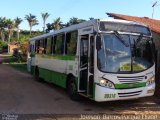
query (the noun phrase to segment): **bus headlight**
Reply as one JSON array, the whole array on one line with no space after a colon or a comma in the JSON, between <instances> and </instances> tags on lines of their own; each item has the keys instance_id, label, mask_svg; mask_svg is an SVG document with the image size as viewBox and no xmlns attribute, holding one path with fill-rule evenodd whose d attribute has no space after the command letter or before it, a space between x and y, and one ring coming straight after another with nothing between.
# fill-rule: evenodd
<instances>
[{"instance_id":1,"label":"bus headlight","mask_svg":"<svg viewBox=\"0 0 160 120\"><path fill-rule=\"evenodd\" d=\"M146 86L153 84L155 81L155 76L153 76L147 81Z\"/></svg>"},{"instance_id":2,"label":"bus headlight","mask_svg":"<svg viewBox=\"0 0 160 120\"><path fill-rule=\"evenodd\" d=\"M102 78L99 82L101 86L103 86L109 88L115 88L113 83L108 80L103 79Z\"/></svg>"}]
</instances>

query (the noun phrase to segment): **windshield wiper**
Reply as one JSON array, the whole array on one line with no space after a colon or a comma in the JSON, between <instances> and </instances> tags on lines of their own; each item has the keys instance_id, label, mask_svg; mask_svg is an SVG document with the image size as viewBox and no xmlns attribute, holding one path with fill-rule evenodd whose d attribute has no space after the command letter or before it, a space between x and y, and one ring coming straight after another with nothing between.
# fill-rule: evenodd
<instances>
[{"instance_id":1,"label":"windshield wiper","mask_svg":"<svg viewBox=\"0 0 160 120\"><path fill-rule=\"evenodd\" d=\"M136 45L141 41L143 37L143 33L141 33L138 37L136 43Z\"/></svg>"},{"instance_id":2,"label":"windshield wiper","mask_svg":"<svg viewBox=\"0 0 160 120\"><path fill-rule=\"evenodd\" d=\"M118 32L119 31L113 31L115 35L122 44L123 44L127 47L129 47L129 44L125 42L121 36Z\"/></svg>"}]
</instances>

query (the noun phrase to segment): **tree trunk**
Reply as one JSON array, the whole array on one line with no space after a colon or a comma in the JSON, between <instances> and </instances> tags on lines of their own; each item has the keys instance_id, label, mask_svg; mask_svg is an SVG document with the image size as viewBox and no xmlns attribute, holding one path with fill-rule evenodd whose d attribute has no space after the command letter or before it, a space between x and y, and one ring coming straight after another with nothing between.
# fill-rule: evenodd
<instances>
[{"instance_id":1,"label":"tree trunk","mask_svg":"<svg viewBox=\"0 0 160 120\"><path fill-rule=\"evenodd\" d=\"M30 37L32 33L32 27L30 25Z\"/></svg>"},{"instance_id":2,"label":"tree trunk","mask_svg":"<svg viewBox=\"0 0 160 120\"><path fill-rule=\"evenodd\" d=\"M8 39L8 44L10 44L10 42L11 36L9 32Z\"/></svg>"},{"instance_id":3,"label":"tree trunk","mask_svg":"<svg viewBox=\"0 0 160 120\"><path fill-rule=\"evenodd\" d=\"M1 31L1 37L2 41L5 41L5 37L3 31Z\"/></svg>"},{"instance_id":4,"label":"tree trunk","mask_svg":"<svg viewBox=\"0 0 160 120\"><path fill-rule=\"evenodd\" d=\"M20 37L19 32L19 28L17 28L17 39L19 42L19 35Z\"/></svg>"},{"instance_id":5,"label":"tree trunk","mask_svg":"<svg viewBox=\"0 0 160 120\"><path fill-rule=\"evenodd\" d=\"M43 32L45 32L45 20L43 23Z\"/></svg>"},{"instance_id":6,"label":"tree trunk","mask_svg":"<svg viewBox=\"0 0 160 120\"><path fill-rule=\"evenodd\" d=\"M9 32L8 39L8 53L10 53L10 46L9 48L10 42L10 37L11 37Z\"/></svg>"}]
</instances>

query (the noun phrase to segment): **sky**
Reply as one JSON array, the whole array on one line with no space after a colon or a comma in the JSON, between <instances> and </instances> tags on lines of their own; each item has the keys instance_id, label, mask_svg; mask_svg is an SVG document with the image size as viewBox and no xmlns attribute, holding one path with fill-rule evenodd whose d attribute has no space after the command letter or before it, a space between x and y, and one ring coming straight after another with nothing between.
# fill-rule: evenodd
<instances>
[{"instance_id":1,"label":"sky","mask_svg":"<svg viewBox=\"0 0 160 120\"><path fill-rule=\"evenodd\" d=\"M37 16L38 22L39 20L39 25L33 27L33 30L42 30L42 20L41 13L43 13L48 12L50 15L46 22L47 23L51 23L55 20L53 19L60 17L63 23L66 23L71 17L75 17L88 20L90 17L97 18L109 18L106 14L107 12L134 16L145 17L152 17L152 10L153 12L152 6L155 1L158 1L158 3L154 10L154 19L159 19L160 21L160 0L3 0L2 2L1 0L0 11L0 17L6 17L12 19L16 19L14 18L19 17L23 19L23 21L20 26L21 29L29 30L28 22L25 19L25 15L27 15L30 13Z\"/></svg>"}]
</instances>

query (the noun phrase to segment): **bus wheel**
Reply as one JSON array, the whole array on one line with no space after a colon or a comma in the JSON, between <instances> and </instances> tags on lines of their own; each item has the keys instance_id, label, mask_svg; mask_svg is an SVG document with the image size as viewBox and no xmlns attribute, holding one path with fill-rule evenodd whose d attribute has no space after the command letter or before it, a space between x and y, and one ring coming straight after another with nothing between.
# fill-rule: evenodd
<instances>
[{"instance_id":1,"label":"bus wheel","mask_svg":"<svg viewBox=\"0 0 160 120\"><path fill-rule=\"evenodd\" d=\"M77 92L77 86L73 77L70 77L68 82L67 83L67 92L69 96L72 100L76 101L80 100L80 97L78 93Z\"/></svg>"}]
</instances>

